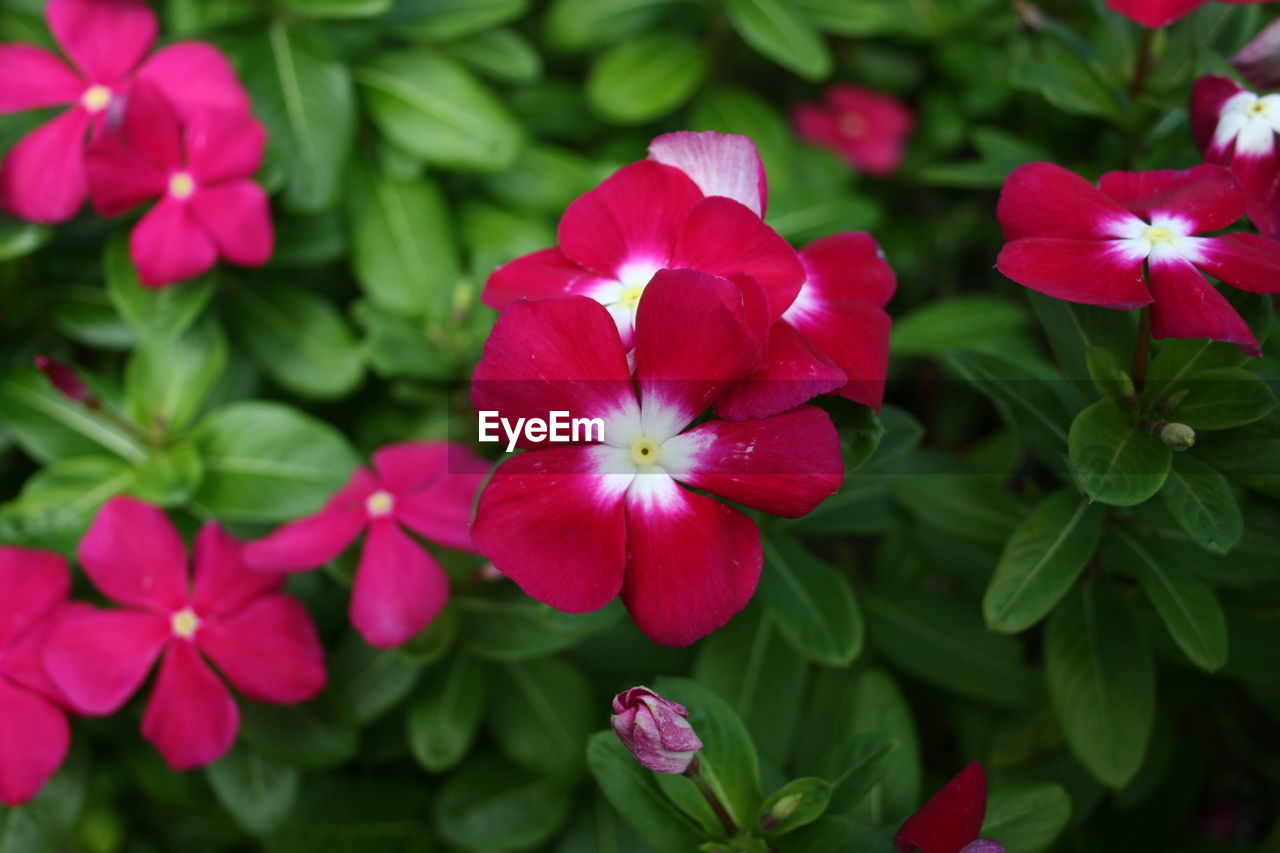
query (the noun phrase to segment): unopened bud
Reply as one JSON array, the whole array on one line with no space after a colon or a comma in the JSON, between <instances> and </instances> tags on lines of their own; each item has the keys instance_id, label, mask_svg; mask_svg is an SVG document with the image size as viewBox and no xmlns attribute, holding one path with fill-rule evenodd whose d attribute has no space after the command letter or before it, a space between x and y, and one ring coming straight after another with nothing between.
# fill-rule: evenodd
<instances>
[{"instance_id":1,"label":"unopened bud","mask_svg":"<svg viewBox=\"0 0 1280 853\"><path fill-rule=\"evenodd\" d=\"M34 366L41 371L54 389L64 396L72 400L92 407L96 405L96 400L90 390L70 366L55 360L44 354L39 354L34 357Z\"/></svg>"},{"instance_id":2,"label":"unopened bud","mask_svg":"<svg viewBox=\"0 0 1280 853\"><path fill-rule=\"evenodd\" d=\"M688 712L683 706L665 699L646 687L638 686L617 695L612 704L614 714L610 724L621 742L642 766L654 771L672 774L680 774L686 771L703 745L687 720Z\"/></svg>"},{"instance_id":3,"label":"unopened bud","mask_svg":"<svg viewBox=\"0 0 1280 853\"><path fill-rule=\"evenodd\" d=\"M1280 19L1273 22L1236 54L1229 61L1243 77L1256 89L1267 90L1280 87Z\"/></svg>"},{"instance_id":4,"label":"unopened bud","mask_svg":"<svg viewBox=\"0 0 1280 853\"><path fill-rule=\"evenodd\" d=\"M1156 424L1159 439L1166 447L1176 451L1185 451L1194 445L1196 436L1194 430L1185 424L1174 422Z\"/></svg>"},{"instance_id":5,"label":"unopened bud","mask_svg":"<svg viewBox=\"0 0 1280 853\"><path fill-rule=\"evenodd\" d=\"M994 840L984 839L977 839L960 849L959 853L1005 853L1003 846Z\"/></svg>"}]
</instances>

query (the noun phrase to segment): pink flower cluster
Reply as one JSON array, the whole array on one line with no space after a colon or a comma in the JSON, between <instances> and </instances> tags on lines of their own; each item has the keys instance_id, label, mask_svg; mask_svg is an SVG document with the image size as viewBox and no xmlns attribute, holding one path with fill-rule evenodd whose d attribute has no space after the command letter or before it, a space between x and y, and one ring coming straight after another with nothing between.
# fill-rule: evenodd
<instances>
[{"instance_id":1,"label":"pink flower cluster","mask_svg":"<svg viewBox=\"0 0 1280 853\"><path fill-rule=\"evenodd\" d=\"M251 178L263 160L265 129L251 116L249 99L229 62L215 46L199 41L180 42L148 55L157 35L157 17L143 0L49 0L45 9L48 26L67 59L28 43L0 45L0 114L63 106L67 109L20 140L0 164L0 205L25 220L53 224L72 218L88 197L101 215L115 216L157 198L132 231L129 250L143 284L158 287L192 277L210 268L218 258L249 267L267 262L275 240L266 193Z\"/></svg>"},{"instance_id":2,"label":"pink flower cluster","mask_svg":"<svg viewBox=\"0 0 1280 853\"><path fill-rule=\"evenodd\" d=\"M515 260L494 272L484 288L483 301L501 311L472 379L472 404L513 420L559 410L604 422L602 442L532 448L500 464L479 499L472 533L479 551L534 598L571 613L598 609L620 594L640 630L661 644L686 645L722 625L745 605L755 589L762 563L758 528L744 513L691 488L775 515L802 516L837 489L844 476L837 435L826 413L806 403L819 394L836 394L878 408L883 394L890 321L883 307L894 290L894 277L871 236L851 233L824 238L797 252L761 219L768 201L764 171L754 145L746 137L681 131L654 139L648 159L626 166L569 206L560 222L557 246Z\"/></svg>"}]
</instances>

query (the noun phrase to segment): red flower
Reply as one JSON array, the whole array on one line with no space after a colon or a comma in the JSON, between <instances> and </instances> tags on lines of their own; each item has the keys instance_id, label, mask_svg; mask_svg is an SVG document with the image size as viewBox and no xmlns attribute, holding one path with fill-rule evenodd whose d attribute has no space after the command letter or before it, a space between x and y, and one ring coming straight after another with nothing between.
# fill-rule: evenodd
<instances>
[{"instance_id":1,"label":"red flower","mask_svg":"<svg viewBox=\"0 0 1280 853\"><path fill-rule=\"evenodd\" d=\"M0 203L18 216L35 222L56 223L71 218L82 205L87 194L83 146L102 126L106 117L115 115L120 96L127 93L135 81L144 80L164 90L184 116L189 111L208 108L247 112L250 103L228 61L218 49L204 42L188 41L168 46L142 62L156 38L156 16L142 0L48 0L44 14L55 39L70 60L70 67L52 52L30 44L0 44L0 114L67 105L72 107L25 136L9 153L0 167Z\"/></svg>"},{"instance_id":2,"label":"red flower","mask_svg":"<svg viewBox=\"0 0 1280 853\"><path fill-rule=\"evenodd\" d=\"M884 176L896 171L902 159L906 140L914 125L913 113L901 101L889 95L852 85L832 85L826 91L824 104L800 103L793 108L792 119L796 132L802 139L832 149L857 170L876 176Z\"/></svg>"},{"instance_id":3,"label":"red flower","mask_svg":"<svg viewBox=\"0 0 1280 853\"><path fill-rule=\"evenodd\" d=\"M752 316L760 310L759 288L692 270L662 270L654 276L638 306L634 336L635 382L623 342L607 310L592 299L577 297L511 303L497 320L473 377L472 396L475 409L498 411L503 418L542 417L556 410L604 421L603 443L533 449L502 462L480 497L472 532L479 550L531 596L566 612L597 610L620 594L640 630L662 645L686 645L721 626L748 602L756 586L762 563L758 529L747 516L725 504L679 487L683 484L769 513L794 517L807 513L839 487L843 474L837 435L825 412L805 405L767 419L739 421L711 420L687 429L725 390L757 368L764 348Z\"/></svg>"},{"instance_id":4,"label":"red flower","mask_svg":"<svg viewBox=\"0 0 1280 853\"><path fill-rule=\"evenodd\" d=\"M765 292L768 323L777 320L794 299L805 277L794 250L758 216L764 208L765 190L759 158L748 139L717 134L674 134L654 140L654 158L628 165L569 205L558 226L558 247L525 255L497 269L488 279L482 295L484 303L499 310L517 299L585 295L606 306L614 317L625 344L630 347L636 308L645 287L659 269L685 268L721 276L745 274L754 278Z\"/></svg>"},{"instance_id":5,"label":"red flower","mask_svg":"<svg viewBox=\"0 0 1280 853\"><path fill-rule=\"evenodd\" d=\"M367 528L368 532L356 574L350 608L350 620L369 644L390 648L410 640L439 614L449 598L448 578L433 557L402 530L402 524L429 541L460 550L474 551L468 527L474 497L489 466L461 445L439 442L421 442L386 446L373 455L374 472L361 467L319 513L289 523L245 547L245 559L256 568L288 570L313 569L335 558Z\"/></svg>"},{"instance_id":6,"label":"red flower","mask_svg":"<svg viewBox=\"0 0 1280 853\"><path fill-rule=\"evenodd\" d=\"M1220 76L1205 76L1196 81L1191 104L1191 123L1196 142L1208 162L1228 165L1244 190L1249 215L1261 231L1269 236L1280 236L1280 206L1275 205L1273 194L1280 172L1280 154L1277 150L1276 133L1280 131L1280 93L1261 97L1243 88L1233 80Z\"/></svg>"},{"instance_id":7,"label":"red flower","mask_svg":"<svg viewBox=\"0 0 1280 853\"><path fill-rule=\"evenodd\" d=\"M1250 85L1258 89L1271 89L1280 88L1280 18L1273 21L1230 59L1232 65Z\"/></svg>"},{"instance_id":8,"label":"red flower","mask_svg":"<svg viewBox=\"0 0 1280 853\"><path fill-rule=\"evenodd\" d=\"M40 651L55 616L67 599L71 581L65 561L55 553L6 546L0 548L0 667L0 803L16 807L34 796L64 760L70 741L69 726L59 705L62 697L40 665Z\"/></svg>"},{"instance_id":9,"label":"red flower","mask_svg":"<svg viewBox=\"0 0 1280 853\"><path fill-rule=\"evenodd\" d=\"M1154 337L1208 338L1229 342L1251 355L1260 355L1256 337L1229 303L1202 275L1202 271L1243 290L1268 293L1280 291L1280 243L1245 232L1209 237L1192 236L1227 227L1244 215L1245 195L1230 171L1218 165L1202 165L1186 171L1110 172L1096 186L1052 163L1031 163L1014 170L1006 180L997 210L1007 241L996 267L1013 281L1058 299L1127 310L1150 304Z\"/></svg>"},{"instance_id":10,"label":"red flower","mask_svg":"<svg viewBox=\"0 0 1280 853\"><path fill-rule=\"evenodd\" d=\"M79 561L100 593L126 607L106 610L83 604L69 605L53 629L44 648L44 668L75 710L92 716L112 713L137 691L158 657L163 656L141 729L174 769L191 769L217 760L233 745L240 716L230 691L205 661L206 656L241 693L254 700L284 704L306 701L322 690L326 679L323 652L308 614L296 600L280 592L284 575L250 570L243 562L238 544L213 522L204 526L195 539L194 586L188 586L185 548L175 528L159 509L127 497L114 497L104 505L78 548Z\"/></svg>"},{"instance_id":11,"label":"red flower","mask_svg":"<svg viewBox=\"0 0 1280 853\"><path fill-rule=\"evenodd\" d=\"M129 250L143 285L160 286L192 277L209 269L220 255L231 263L247 266L263 265L270 257L274 242L269 203L264 190L250 178L261 164L266 139L264 127L247 112L204 111L192 113L182 124L164 95L151 84L140 82L132 88L119 130L105 130L88 150L87 161L90 195L96 209L103 215L117 215L151 198L161 198L133 228Z\"/></svg>"},{"instance_id":12,"label":"red flower","mask_svg":"<svg viewBox=\"0 0 1280 853\"><path fill-rule=\"evenodd\" d=\"M1157 28L1169 25L1205 4L1209 0L1108 0L1107 4L1108 8L1117 11L1144 26L1151 28ZM1266 2L1268 0L1218 0L1218 2L1233 4L1242 4Z\"/></svg>"},{"instance_id":13,"label":"red flower","mask_svg":"<svg viewBox=\"0 0 1280 853\"><path fill-rule=\"evenodd\" d=\"M906 853L918 850L922 853L1004 853L1003 847L997 842L978 838L986 812L988 791L987 778L980 764L975 761L968 765L903 824L895 838L895 848Z\"/></svg>"}]
</instances>

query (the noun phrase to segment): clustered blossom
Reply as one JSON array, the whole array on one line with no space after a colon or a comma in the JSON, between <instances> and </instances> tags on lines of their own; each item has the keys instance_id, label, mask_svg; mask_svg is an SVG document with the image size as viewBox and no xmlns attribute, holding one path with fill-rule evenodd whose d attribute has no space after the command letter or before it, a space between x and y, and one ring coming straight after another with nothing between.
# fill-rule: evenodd
<instances>
[{"instance_id":1,"label":"clustered blossom","mask_svg":"<svg viewBox=\"0 0 1280 853\"><path fill-rule=\"evenodd\" d=\"M68 109L23 137L0 163L0 206L32 222L57 223L71 219L89 196L103 215L118 215L152 198L162 199L135 227L129 245L142 283L159 287L208 270L219 256L239 265L263 265L271 254L274 238L266 196L250 178L262 161L263 130L250 114L250 101L226 57L213 45L197 41L178 42L148 56L159 29L154 11L142 0L49 0L44 11L49 28L69 63L51 51L29 44L0 44L0 114L62 106Z\"/></svg>"},{"instance_id":2,"label":"clustered blossom","mask_svg":"<svg viewBox=\"0 0 1280 853\"><path fill-rule=\"evenodd\" d=\"M1108 0L1107 6L1146 27L1158 28L1167 26L1205 5L1210 0ZM1266 2L1268 0L1216 0L1220 2L1230 4L1246 4Z\"/></svg>"},{"instance_id":3,"label":"clustered blossom","mask_svg":"<svg viewBox=\"0 0 1280 853\"><path fill-rule=\"evenodd\" d=\"M896 171L903 157L905 142L914 126L914 115L904 104L892 96L861 87L849 85L835 85L828 88L822 104L800 103L792 110L792 123L800 138L832 150L856 170L875 176L884 176Z\"/></svg>"},{"instance_id":4,"label":"clustered blossom","mask_svg":"<svg viewBox=\"0 0 1280 853\"><path fill-rule=\"evenodd\" d=\"M703 744L687 719L689 712L681 705L666 699L647 687L637 686L615 696L612 702L613 715L610 720L611 726L621 742L641 765L653 771L671 774L682 774L688 769Z\"/></svg>"},{"instance_id":5,"label":"clustered blossom","mask_svg":"<svg viewBox=\"0 0 1280 853\"><path fill-rule=\"evenodd\" d=\"M895 837L895 848L903 853L1004 853L1004 847L995 841L979 838L987 808L988 784L985 772L979 763L974 760L902 824Z\"/></svg>"}]
</instances>

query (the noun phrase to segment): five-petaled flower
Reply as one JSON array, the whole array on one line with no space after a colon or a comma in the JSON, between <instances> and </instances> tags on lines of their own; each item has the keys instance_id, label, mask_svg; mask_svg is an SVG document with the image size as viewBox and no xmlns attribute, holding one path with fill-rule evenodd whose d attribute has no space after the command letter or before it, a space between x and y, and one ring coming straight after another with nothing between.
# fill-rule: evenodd
<instances>
[{"instance_id":1,"label":"five-petaled flower","mask_svg":"<svg viewBox=\"0 0 1280 853\"><path fill-rule=\"evenodd\" d=\"M502 462L480 497L472 533L481 552L531 596L569 613L596 610L620 594L640 630L662 645L686 645L724 624L748 602L763 564L758 530L746 514L682 487L681 483L776 515L802 516L837 489L844 476L838 438L826 413L806 405L769 418L738 421L711 420L687 429L727 389L757 368L763 355L760 327L752 318L763 311L759 290L748 278L738 282L687 269L658 271L646 288L636 314L633 379L626 349L607 310L591 298L575 297L512 303L500 315L472 379L474 408L517 418L556 409L604 420L604 443L532 449Z\"/></svg>"},{"instance_id":2,"label":"five-petaled flower","mask_svg":"<svg viewBox=\"0 0 1280 853\"><path fill-rule=\"evenodd\" d=\"M1280 199L1277 195L1277 181L1280 176L1280 153L1275 135L1280 131L1280 93L1261 96L1244 89L1236 82L1226 77L1212 75L1199 78L1194 88L1191 105L1191 122L1194 137L1207 162L1227 165L1240 182L1245 194L1249 216L1261 232L1269 236L1280 236Z\"/></svg>"},{"instance_id":3,"label":"five-petaled flower","mask_svg":"<svg viewBox=\"0 0 1280 853\"><path fill-rule=\"evenodd\" d=\"M0 727L0 803L16 807L34 796L63 761L69 747L70 731L61 705L62 695L44 672L40 657L48 631L66 601L70 587L70 575L62 556L49 552L6 546L0 548Z\"/></svg>"},{"instance_id":4,"label":"five-petaled flower","mask_svg":"<svg viewBox=\"0 0 1280 853\"><path fill-rule=\"evenodd\" d=\"M895 838L895 846L898 851L928 853L1004 853L1004 848L996 841L978 838L984 821L987 807L988 785L986 775L980 764L974 760L903 823Z\"/></svg>"},{"instance_id":5,"label":"five-petaled flower","mask_svg":"<svg viewBox=\"0 0 1280 853\"><path fill-rule=\"evenodd\" d=\"M361 467L318 513L285 524L267 537L245 545L245 559L260 569L297 571L315 568L335 558L367 528L367 535L355 577L350 605L350 620L369 644L383 648L403 644L427 626L441 611L449 599L449 581L437 560L404 531L404 526L429 541L454 549L474 551L468 526L474 498L489 466L463 446L444 442L419 442L385 446L373 454L374 471Z\"/></svg>"},{"instance_id":6,"label":"five-petaled flower","mask_svg":"<svg viewBox=\"0 0 1280 853\"><path fill-rule=\"evenodd\" d=\"M67 105L71 108L26 135L8 154L0 168L0 204L21 218L52 224L70 219L84 203L87 188L84 149L86 142L117 118L124 99L137 81L146 81L164 91L181 115L204 108L246 113L250 103L229 62L217 48L204 42L190 41L170 45L143 61L157 35L156 16L143 0L49 0L44 11L51 32L70 61L70 67L49 50L29 44L0 44L0 114Z\"/></svg>"},{"instance_id":7,"label":"five-petaled flower","mask_svg":"<svg viewBox=\"0 0 1280 853\"><path fill-rule=\"evenodd\" d=\"M1107 6L1148 28L1158 28L1167 26L1206 4L1210 0L1108 0ZM1266 2L1268 0L1217 0L1221 2L1231 4L1246 4Z\"/></svg>"},{"instance_id":8,"label":"five-petaled flower","mask_svg":"<svg viewBox=\"0 0 1280 853\"><path fill-rule=\"evenodd\" d=\"M688 711L681 705L666 699L647 687L637 686L616 695L612 702L613 715L610 720L611 726L620 741L641 765L653 771L671 774L681 774L687 770L703 744L688 721Z\"/></svg>"},{"instance_id":9,"label":"five-petaled flower","mask_svg":"<svg viewBox=\"0 0 1280 853\"><path fill-rule=\"evenodd\" d=\"M1059 299L1119 309L1131 309L1149 305L1153 337L1208 338L1232 343L1248 354L1260 355L1258 340L1235 309L1202 275L1203 271L1239 289L1262 293L1280 292L1280 242L1246 232L1207 237L1197 235L1222 229L1236 222L1245 212L1245 194L1230 171L1218 165L1202 165L1185 171L1109 172L1096 185L1052 163L1031 163L1014 170L1006 180L997 211L1007 242L996 261L999 271L1020 284Z\"/></svg>"},{"instance_id":10,"label":"five-petaled flower","mask_svg":"<svg viewBox=\"0 0 1280 853\"><path fill-rule=\"evenodd\" d=\"M248 113L207 110L192 113L184 123L159 89L142 80L131 88L119 127L102 131L90 147L87 156L90 196L95 208L105 216L120 214L153 197L161 199L141 219L131 233L130 252L142 284L155 287L190 278L211 268L219 256L234 264L250 266L264 265L272 253L274 238L268 197L252 177L262 160L266 139L264 127Z\"/></svg>"},{"instance_id":11,"label":"five-petaled flower","mask_svg":"<svg viewBox=\"0 0 1280 853\"><path fill-rule=\"evenodd\" d=\"M177 531L161 510L123 495L106 502L78 547L79 562L102 595L124 606L111 610L78 603L65 608L44 645L43 660L46 672L74 710L91 715L111 714L136 692L157 659L163 656L141 729L174 769L188 769L214 762L232 746L239 728L239 710L225 683L205 662L210 660L233 686L250 699L281 704L303 702L317 695L327 681L322 649L308 613L298 601L280 592L285 575L252 570L243 563L240 545L213 522L202 527L194 543L194 577L189 585L185 549Z\"/></svg>"},{"instance_id":12,"label":"five-petaled flower","mask_svg":"<svg viewBox=\"0 0 1280 853\"><path fill-rule=\"evenodd\" d=\"M914 116L909 108L892 96L865 88L849 85L834 85L827 88L823 104L802 103L795 105L792 114L792 123L798 136L805 140L831 149L857 170L876 176L889 175L897 169L903 157L906 140L914 125Z\"/></svg>"}]
</instances>

